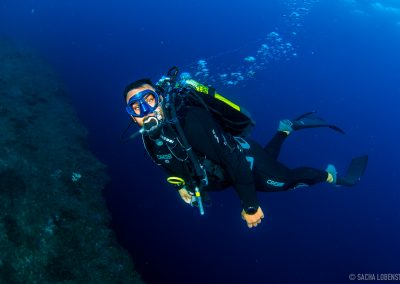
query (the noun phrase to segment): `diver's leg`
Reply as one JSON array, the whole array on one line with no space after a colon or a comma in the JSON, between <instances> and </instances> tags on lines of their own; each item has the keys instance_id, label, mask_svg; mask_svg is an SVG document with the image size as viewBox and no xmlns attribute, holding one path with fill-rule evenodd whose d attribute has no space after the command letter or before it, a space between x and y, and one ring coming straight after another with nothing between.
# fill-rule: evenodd
<instances>
[{"instance_id":1,"label":"diver's leg","mask_svg":"<svg viewBox=\"0 0 400 284\"><path fill-rule=\"evenodd\" d=\"M264 151L272 158L276 160L278 159L281 149L283 143L288 135L288 134L284 132L278 131L274 136L268 143L264 148Z\"/></svg>"},{"instance_id":2,"label":"diver's leg","mask_svg":"<svg viewBox=\"0 0 400 284\"><path fill-rule=\"evenodd\" d=\"M324 182L328 182L328 173L325 171L312 168L308 167L301 167L293 169L289 169L280 163L276 168L272 169L270 172L266 172L262 173L258 172L258 177L254 180L256 180L256 187L261 191L273 192L280 191L286 191L297 187L306 186L310 186L315 184Z\"/></svg>"},{"instance_id":3,"label":"diver's leg","mask_svg":"<svg viewBox=\"0 0 400 284\"><path fill-rule=\"evenodd\" d=\"M291 169L286 166L273 157L274 154L279 155L279 149L283 141L286 137L286 133L278 132L268 145L264 149L257 143L249 139L247 140L250 146L249 150L247 150L245 154L254 158L253 177L257 188L262 191L285 191L301 185L307 185L307 186L323 182L332 182L330 174L326 171L308 167L302 167ZM271 150L273 152L267 152Z\"/></svg>"},{"instance_id":4,"label":"diver's leg","mask_svg":"<svg viewBox=\"0 0 400 284\"><path fill-rule=\"evenodd\" d=\"M270 154L266 153L261 147L256 144L251 143L251 153L254 158L254 164L253 175L256 186L260 191L285 191L302 185L304 186L308 186L323 182L333 182L329 179L330 175L327 171L317 169L309 167L301 167L293 169L288 168L287 166L272 158Z\"/></svg>"},{"instance_id":5,"label":"diver's leg","mask_svg":"<svg viewBox=\"0 0 400 284\"><path fill-rule=\"evenodd\" d=\"M286 137L293 131L292 127L290 127L294 124L289 120L281 120L278 127L277 132L275 135L268 143L264 148L264 151L274 159L277 160L279 156L283 142L284 142Z\"/></svg>"},{"instance_id":6,"label":"diver's leg","mask_svg":"<svg viewBox=\"0 0 400 284\"><path fill-rule=\"evenodd\" d=\"M327 171L317 169L309 167L300 167L291 170L291 179L292 187L295 187L299 185L306 185L308 186L324 182L329 182L330 178L330 177Z\"/></svg>"},{"instance_id":7,"label":"diver's leg","mask_svg":"<svg viewBox=\"0 0 400 284\"><path fill-rule=\"evenodd\" d=\"M285 165L279 162L276 158L279 153L279 149L285 137L278 132L265 148L250 139L249 144L251 145L250 150L247 154L254 157L253 177L257 190L262 191L285 191L289 189L291 183L290 179L291 175L291 170Z\"/></svg>"}]
</instances>

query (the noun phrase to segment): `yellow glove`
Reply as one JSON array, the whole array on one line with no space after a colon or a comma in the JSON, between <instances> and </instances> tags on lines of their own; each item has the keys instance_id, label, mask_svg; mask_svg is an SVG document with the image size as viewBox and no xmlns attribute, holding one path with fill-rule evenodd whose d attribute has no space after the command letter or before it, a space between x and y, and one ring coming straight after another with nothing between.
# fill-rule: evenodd
<instances>
[{"instance_id":1,"label":"yellow glove","mask_svg":"<svg viewBox=\"0 0 400 284\"><path fill-rule=\"evenodd\" d=\"M179 189L178 191L183 201L188 204L191 204L192 196L186 189L186 188L182 187L184 188Z\"/></svg>"},{"instance_id":2,"label":"yellow glove","mask_svg":"<svg viewBox=\"0 0 400 284\"><path fill-rule=\"evenodd\" d=\"M249 228L255 227L259 224L260 224L264 216L262 209L259 206L256 212L256 213L251 215L247 214L246 213L244 210L242 210L241 215L243 220L245 220Z\"/></svg>"}]
</instances>

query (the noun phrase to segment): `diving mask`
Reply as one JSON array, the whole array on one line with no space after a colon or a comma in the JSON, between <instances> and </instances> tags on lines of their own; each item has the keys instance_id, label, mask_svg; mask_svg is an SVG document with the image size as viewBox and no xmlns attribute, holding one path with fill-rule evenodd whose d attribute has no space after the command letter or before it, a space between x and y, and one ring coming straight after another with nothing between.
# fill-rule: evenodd
<instances>
[{"instance_id":1,"label":"diving mask","mask_svg":"<svg viewBox=\"0 0 400 284\"><path fill-rule=\"evenodd\" d=\"M156 110L159 105L159 99L160 101L159 95L155 92L151 90L145 90L138 93L131 98L129 100L126 107L126 110L128 114L133 116L134 117L144 117L151 113L152 113Z\"/></svg>"}]
</instances>

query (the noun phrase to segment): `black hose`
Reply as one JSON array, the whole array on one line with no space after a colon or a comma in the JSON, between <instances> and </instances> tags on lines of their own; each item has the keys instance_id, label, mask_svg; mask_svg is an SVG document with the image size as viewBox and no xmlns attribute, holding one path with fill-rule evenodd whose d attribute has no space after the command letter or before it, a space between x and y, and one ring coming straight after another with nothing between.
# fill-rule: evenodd
<instances>
[{"instance_id":1,"label":"black hose","mask_svg":"<svg viewBox=\"0 0 400 284\"><path fill-rule=\"evenodd\" d=\"M129 129L132 125L133 124L133 120L132 119L126 128L121 134L120 137L120 141L121 143L125 143L135 138L140 134L142 133L139 131L136 132L132 134L128 137L125 137L125 135Z\"/></svg>"}]
</instances>

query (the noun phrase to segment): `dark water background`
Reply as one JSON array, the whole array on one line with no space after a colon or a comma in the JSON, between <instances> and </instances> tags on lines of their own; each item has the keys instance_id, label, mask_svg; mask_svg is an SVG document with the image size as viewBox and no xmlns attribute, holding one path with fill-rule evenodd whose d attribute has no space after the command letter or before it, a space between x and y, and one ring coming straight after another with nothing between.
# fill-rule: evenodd
<instances>
[{"instance_id":1,"label":"dark water background","mask_svg":"<svg viewBox=\"0 0 400 284\"><path fill-rule=\"evenodd\" d=\"M113 180L105 192L113 218L112 224L122 245L130 251L144 280L150 283L241 283L257 281L261 283L341 283L347 281L349 273L399 273L400 237L399 151L400 39L400 5L395 1L325 1L308 4L311 10L301 21L302 27L293 27L282 18L291 1L210 1L68 1L21 1L1 0L0 5L0 34L34 47L51 62L65 84L82 122L89 130L89 146L106 165ZM360 184L350 189L335 189L326 184L287 193L258 194L266 217L262 225L250 231L241 219L239 203L232 190L212 195L213 204L201 218L197 211L186 206L167 184L161 171L146 158L140 140L124 145L119 144L118 137L128 121L122 98L122 90L127 83L141 77L150 77L156 80L172 65L184 66L227 50L245 45L248 50L257 50L257 41L273 30L288 35L295 28L298 34L292 41L298 56L288 60L276 60L251 80L239 83L235 88L222 88L221 93L234 98L250 110L257 123L253 136L263 144L273 135L279 119L293 117L310 110L317 110L321 116L345 129L348 135L342 136L326 129L310 130L293 134L286 143L280 159L291 166L307 165L321 168L332 162L342 173L353 156L369 153L370 165ZM233 53L209 60L209 65L228 64L243 64Z\"/></svg>"}]
</instances>

